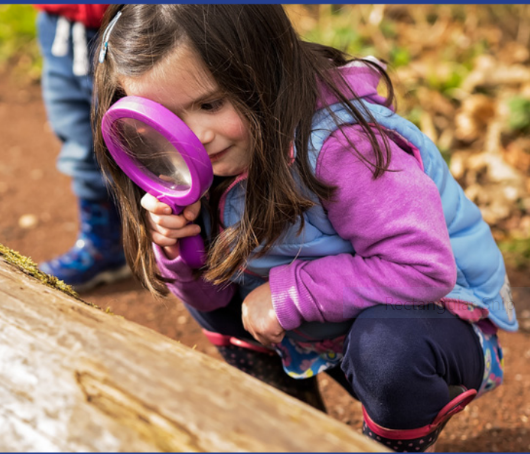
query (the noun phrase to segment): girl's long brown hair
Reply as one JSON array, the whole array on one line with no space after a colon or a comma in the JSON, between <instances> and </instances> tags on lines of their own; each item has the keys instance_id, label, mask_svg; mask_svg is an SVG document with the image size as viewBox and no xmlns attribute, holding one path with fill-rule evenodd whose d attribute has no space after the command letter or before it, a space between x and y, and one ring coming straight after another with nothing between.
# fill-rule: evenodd
<instances>
[{"instance_id":1,"label":"girl's long brown hair","mask_svg":"<svg viewBox=\"0 0 530 454\"><path fill-rule=\"evenodd\" d=\"M220 191L227 187L221 184L205 203L213 203L213 233L203 278L221 284L243 269L252 251L261 245L260 255L265 254L286 229L300 219L303 225L303 213L315 204L307 197L307 189L325 201L332 197L334 189L316 178L309 163L308 152L312 118L319 96L319 83L324 84L348 109L362 128L375 151L375 163L358 153L354 144L350 143L354 154L373 169L374 179L389 169L390 153L385 133L368 111L360 112L348 99L358 99L335 69L353 60L337 49L300 40L280 5L128 5L110 5L104 20L102 31L120 9L122 14L111 32L105 62L97 65L95 76L94 126L96 154L103 170L110 180L122 212L124 244L127 258L133 271L150 291L159 295L167 293L166 282L158 273L150 240L146 215L139 202L144 193L131 182L115 164L108 152L100 132L102 116L112 104L125 94L119 83L121 77L137 77L151 70L183 42L195 51L250 128L251 144L244 212L240 221L220 234L217 207ZM379 72L387 88L386 106L391 105L395 99L389 76L376 64L365 62ZM296 160L292 164L290 152L293 139L297 150ZM376 135L383 137L383 147L379 146Z\"/></svg>"}]
</instances>

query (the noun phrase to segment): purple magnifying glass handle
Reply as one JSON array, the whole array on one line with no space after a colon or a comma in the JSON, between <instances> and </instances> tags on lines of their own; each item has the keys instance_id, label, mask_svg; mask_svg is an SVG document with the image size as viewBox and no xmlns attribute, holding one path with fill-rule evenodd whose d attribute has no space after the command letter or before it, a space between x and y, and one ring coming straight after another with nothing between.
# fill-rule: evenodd
<instances>
[{"instance_id":1,"label":"purple magnifying glass handle","mask_svg":"<svg viewBox=\"0 0 530 454\"><path fill-rule=\"evenodd\" d=\"M204 243L200 234L195 236L183 238L184 239L179 240L179 252L182 259L188 266L194 269L202 268L206 262L206 255Z\"/></svg>"},{"instance_id":2,"label":"purple magnifying glass handle","mask_svg":"<svg viewBox=\"0 0 530 454\"><path fill-rule=\"evenodd\" d=\"M184 208L197 202L208 190L213 180L213 170L208 154L200 141L181 119L160 104L144 98L131 96L120 99L104 115L102 122L102 134L108 149L116 163L133 182L145 191L171 207L174 214L180 214ZM182 260L192 268L200 268L205 264L206 256L201 235L179 239L179 249Z\"/></svg>"},{"instance_id":3,"label":"purple magnifying glass handle","mask_svg":"<svg viewBox=\"0 0 530 454\"><path fill-rule=\"evenodd\" d=\"M197 269L205 265L207 257L203 240L200 234L197 235L178 239L179 250L179 254L181 258L190 268ZM184 209L184 207L176 206L172 200L168 200L165 196L159 198L160 201L169 205L172 209L173 214L180 214Z\"/></svg>"}]
</instances>

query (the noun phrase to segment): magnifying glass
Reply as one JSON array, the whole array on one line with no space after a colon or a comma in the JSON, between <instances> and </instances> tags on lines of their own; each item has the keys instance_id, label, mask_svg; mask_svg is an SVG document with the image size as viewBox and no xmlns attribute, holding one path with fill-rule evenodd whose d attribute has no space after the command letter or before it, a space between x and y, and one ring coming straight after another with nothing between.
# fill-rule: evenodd
<instances>
[{"instance_id":1,"label":"magnifying glass","mask_svg":"<svg viewBox=\"0 0 530 454\"><path fill-rule=\"evenodd\" d=\"M129 96L121 99L111 106L104 116L102 122L102 134L108 149L116 163L133 182L145 191L171 207L173 214L180 214L184 208L198 201L208 190L213 180L213 169L206 151L201 142L180 118L158 103L141 97ZM205 264L206 255L201 235L179 239L179 252L184 262L193 268L199 268Z\"/></svg>"}]
</instances>

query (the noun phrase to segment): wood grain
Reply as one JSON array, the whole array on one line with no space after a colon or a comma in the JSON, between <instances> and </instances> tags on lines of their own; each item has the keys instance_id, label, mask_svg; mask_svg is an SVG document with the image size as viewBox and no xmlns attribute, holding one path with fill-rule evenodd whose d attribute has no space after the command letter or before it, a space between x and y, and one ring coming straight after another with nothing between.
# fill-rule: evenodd
<instances>
[{"instance_id":1,"label":"wood grain","mask_svg":"<svg viewBox=\"0 0 530 454\"><path fill-rule=\"evenodd\" d=\"M381 447L343 424L215 359L188 348L156 332L84 304L33 279L0 258L0 451L7 451L262 451L336 451L379 451Z\"/></svg>"}]
</instances>

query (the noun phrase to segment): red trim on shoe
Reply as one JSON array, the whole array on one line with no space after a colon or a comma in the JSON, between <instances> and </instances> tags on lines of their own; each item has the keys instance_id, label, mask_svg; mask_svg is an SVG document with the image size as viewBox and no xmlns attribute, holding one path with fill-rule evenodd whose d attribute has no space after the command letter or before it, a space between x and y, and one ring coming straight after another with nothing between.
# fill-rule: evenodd
<instances>
[{"instance_id":1,"label":"red trim on shoe","mask_svg":"<svg viewBox=\"0 0 530 454\"><path fill-rule=\"evenodd\" d=\"M477 390L472 389L464 392L456 397L447 404L442 409L431 425L436 426L440 424L461 411L475 398L477 394Z\"/></svg>"},{"instance_id":2,"label":"red trim on shoe","mask_svg":"<svg viewBox=\"0 0 530 454\"><path fill-rule=\"evenodd\" d=\"M421 438L426 436L435 430L439 426L455 414L461 411L475 398L477 391L472 389L459 395L442 408L432 423L421 428L401 430L387 429L380 426L373 421L368 414L364 406L362 408L364 419L366 424L371 431L382 437L393 440L405 440Z\"/></svg>"},{"instance_id":3,"label":"red trim on shoe","mask_svg":"<svg viewBox=\"0 0 530 454\"><path fill-rule=\"evenodd\" d=\"M219 333L209 331L205 329L202 329L203 332L208 339L213 345L223 347L230 346L234 346L272 355L276 354L274 351L265 347L233 337L229 335L223 335Z\"/></svg>"},{"instance_id":4,"label":"red trim on shoe","mask_svg":"<svg viewBox=\"0 0 530 454\"><path fill-rule=\"evenodd\" d=\"M232 345L251 350L272 355L276 355L274 351L265 347L248 342L242 340L234 337L231 337L230 341Z\"/></svg>"},{"instance_id":5,"label":"red trim on shoe","mask_svg":"<svg viewBox=\"0 0 530 454\"><path fill-rule=\"evenodd\" d=\"M204 329L202 329L203 332L208 339L213 345L218 346L230 346L231 344L230 340L231 336L227 335L223 335L219 333L213 332L208 331Z\"/></svg>"}]
</instances>

